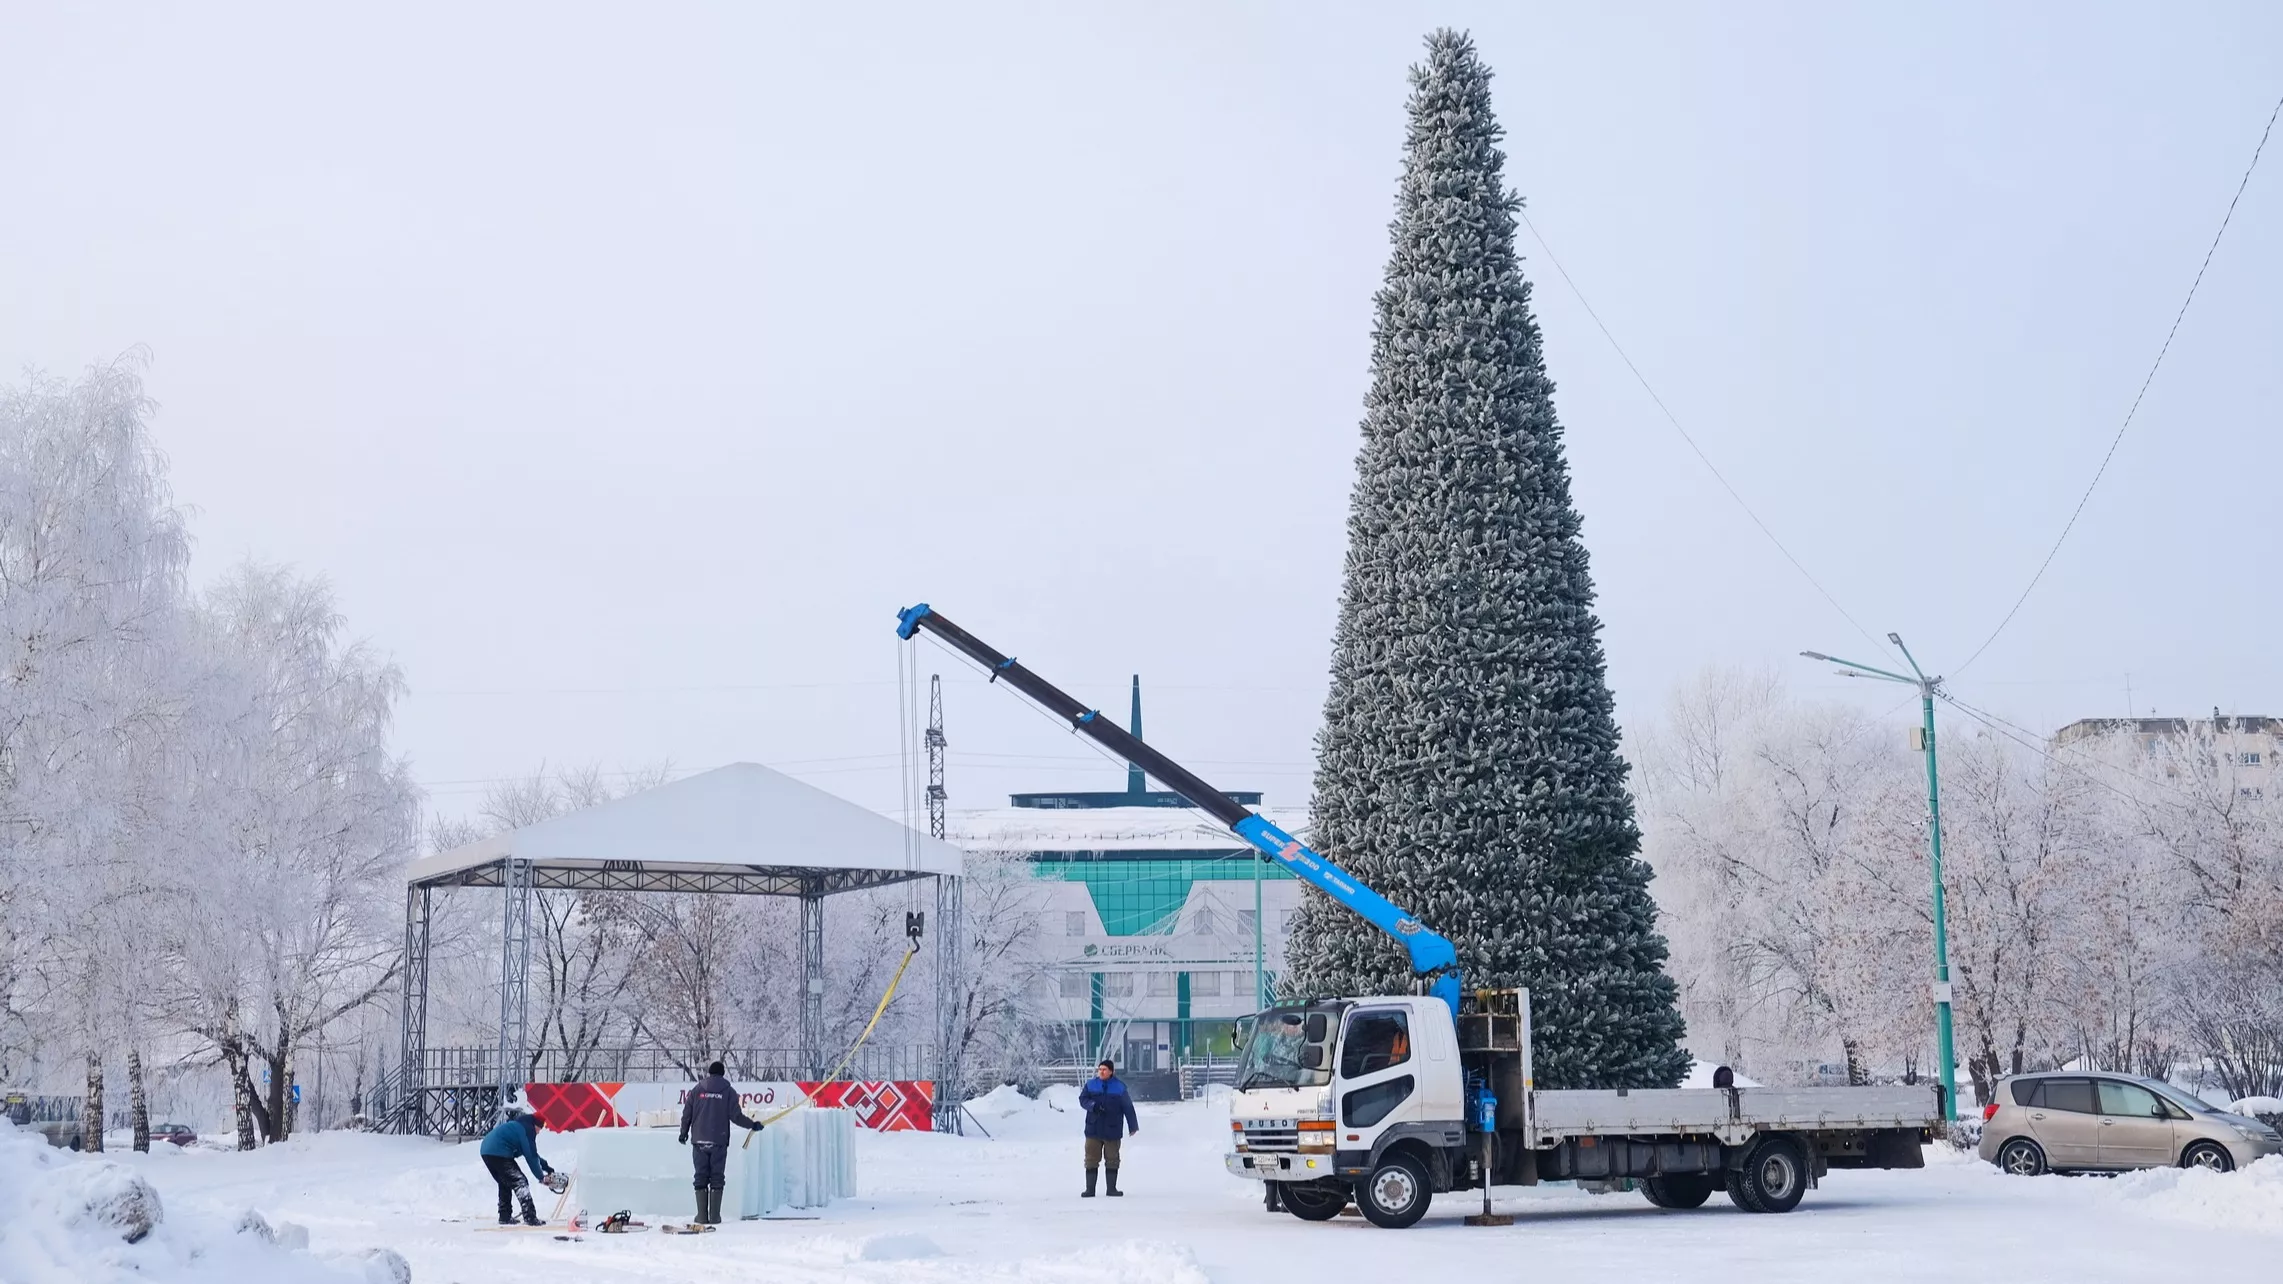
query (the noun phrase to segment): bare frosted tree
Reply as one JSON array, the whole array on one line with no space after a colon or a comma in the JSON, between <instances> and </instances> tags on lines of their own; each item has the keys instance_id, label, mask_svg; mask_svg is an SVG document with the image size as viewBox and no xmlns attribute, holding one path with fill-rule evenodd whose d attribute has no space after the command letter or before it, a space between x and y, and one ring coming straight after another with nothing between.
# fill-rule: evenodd
<instances>
[{"instance_id":1,"label":"bare frosted tree","mask_svg":"<svg viewBox=\"0 0 2283 1284\"><path fill-rule=\"evenodd\" d=\"M270 1141L292 1132L291 1085L303 1041L338 1018L380 1001L392 988L402 951L397 915L403 866L414 851L419 799L406 765L388 750L389 721L404 684L398 671L342 637L344 627L323 581L300 579L284 569L247 564L210 591L200 616L207 668L201 688L194 832L199 854L193 909L175 918L180 1010L212 1046L236 1085L242 1145L256 1128ZM252 1079L258 1063L267 1083Z\"/></svg>"}]
</instances>

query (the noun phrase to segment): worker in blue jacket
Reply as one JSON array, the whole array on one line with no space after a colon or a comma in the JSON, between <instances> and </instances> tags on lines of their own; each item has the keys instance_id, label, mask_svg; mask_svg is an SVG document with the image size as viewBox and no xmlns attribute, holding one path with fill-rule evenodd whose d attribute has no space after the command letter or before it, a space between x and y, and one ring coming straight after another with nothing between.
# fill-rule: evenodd
<instances>
[{"instance_id":1,"label":"worker in blue jacket","mask_svg":"<svg viewBox=\"0 0 2283 1284\"><path fill-rule=\"evenodd\" d=\"M1114 1063L1106 1059L1099 1063L1094 1077L1080 1092L1079 1100L1084 1116L1086 1185L1081 1197L1095 1196L1098 1165L1107 1165L1106 1195L1113 1197L1123 1196L1118 1187L1121 1141L1126 1134L1138 1134L1138 1119L1127 1087L1116 1077Z\"/></svg>"},{"instance_id":2,"label":"worker in blue jacket","mask_svg":"<svg viewBox=\"0 0 2283 1284\"><path fill-rule=\"evenodd\" d=\"M520 1157L529 1168L533 1178L545 1182L556 1171L538 1154L535 1138L542 1125L538 1116L523 1105L510 1105L508 1115L485 1135L480 1147L480 1156L498 1187L498 1220L501 1225L516 1224L510 1202L519 1203L523 1224L536 1227L544 1224L536 1213L529 1187L516 1162Z\"/></svg>"}]
</instances>

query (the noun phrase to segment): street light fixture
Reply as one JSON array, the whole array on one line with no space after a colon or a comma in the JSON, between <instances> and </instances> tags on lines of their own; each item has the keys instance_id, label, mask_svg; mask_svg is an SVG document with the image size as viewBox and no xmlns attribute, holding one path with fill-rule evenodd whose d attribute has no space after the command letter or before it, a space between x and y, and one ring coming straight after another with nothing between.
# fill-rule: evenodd
<instances>
[{"instance_id":1,"label":"street light fixture","mask_svg":"<svg viewBox=\"0 0 2283 1284\"><path fill-rule=\"evenodd\" d=\"M1897 633L1890 632L1887 639L1902 653L1912 672L1909 676L1812 651L1800 652L1807 659L1841 665L1842 676L1897 682L1917 688L1922 702L1922 725L1913 748L1924 751L1928 790L1930 853L1935 964L1932 992L1937 1015L1938 1059L1945 1119L1956 1122L1956 1073L1953 1040L1952 991L1947 956L1945 896L1942 878L1941 828L1933 701L1940 692L1941 678L1925 676Z\"/></svg>"}]
</instances>

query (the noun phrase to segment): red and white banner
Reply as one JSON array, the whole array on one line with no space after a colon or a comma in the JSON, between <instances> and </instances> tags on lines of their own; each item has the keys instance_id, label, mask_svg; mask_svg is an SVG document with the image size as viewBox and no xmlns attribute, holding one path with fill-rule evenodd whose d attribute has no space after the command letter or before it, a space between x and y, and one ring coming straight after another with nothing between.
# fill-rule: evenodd
<instances>
[{"instance_id":1,"label":"red and white banner","mask_svg":"<svg viewBox=\"0 0 2283 1284\"><path fill-rule=\"evenodd\" d=\"M742 1110L750 1117L760 1119L814 1095L814 1105L850 1109L858 1126L878 1131L931 1130L933 1082L923 1080L890 1081L810 1082L736 1082ZM640 1112L671 1111L677 1118L692 1084L651 1082L526 1083L523 1096L550 1130L569 1131L595 1127L632 1127Z\"/></svg>"}]
</instances>

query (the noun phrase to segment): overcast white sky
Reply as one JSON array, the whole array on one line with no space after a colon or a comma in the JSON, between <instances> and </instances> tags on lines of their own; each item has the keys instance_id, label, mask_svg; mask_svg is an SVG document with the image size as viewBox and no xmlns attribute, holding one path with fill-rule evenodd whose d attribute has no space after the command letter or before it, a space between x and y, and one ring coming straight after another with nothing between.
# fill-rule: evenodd
<instances>
[{"instance_id":1,"label":"overcast white sky","mask_svg":"<svg viewBox=\"0 0 2283 1284\"><path fill-rule=\"evenodd\" d=\"M897 805L896 608L923 599L1080 694L1122 707L1126 674L1145 675L1151 737L1222 785L1303 802L1326 665L1369 336L1400 154L1406 69L1434 24L1470 27L1493 68L1514 183L1556 253L1651 382L1762 517L1865 628L1901 630L1931 671L1962 662L2025 586L2133 399L2283 86L2283 5L1705 6L1516 5L786 6L77 6L0 0L0 369L66 372L144 343L177 493L195 507L201 580L248 553L328 574L354 627L409 674L399 742L446 812L534 764L767 761L874 807ZM2134 428L2041 589L1956 690L2039 729L2140 707L2283 713L2276 478L2283 475L2283 144L2264 159ZM1839 689L1799 649L1874 657L1690 454L1526 236L1622 716L1637 722L1705 664L1769 663L1814 689ZM1119 787L1121 775L1006 695L963 680L948 695L955 807L1029 787Z\"/></svg>"}]
</instances>

